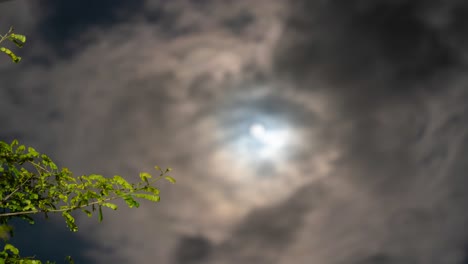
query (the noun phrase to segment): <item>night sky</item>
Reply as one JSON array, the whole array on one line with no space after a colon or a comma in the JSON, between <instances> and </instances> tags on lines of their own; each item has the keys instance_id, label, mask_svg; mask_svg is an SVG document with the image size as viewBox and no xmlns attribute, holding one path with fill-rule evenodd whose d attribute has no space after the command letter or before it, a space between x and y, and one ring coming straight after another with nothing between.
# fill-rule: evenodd
<instances>
[{"instance_id":1,"label":"night sky","mask_svg":"<svg viewBox=\"0 0 468 264\"><path fill-rule=\"evenodd\" d=\"M23 58L20 64L13 64L6 55L0 61L0 140L10 141L14 138L45 153L78 175L96 173L110 176L117 174L137 181L139 171L152 171L154 165L172 168L177 185L161 182L161 203L144 202L136 209L105 210L103 223L77 213L80 231L71 234L60 217L39 221L37 226L18 223L14 240L23 253L61 262L66 255L73 255L78 263L202 264L468 264L468 78L468 2L457 0L82 0L0 0L0 30L7 32L10 25L29 38L25 47L14 51Z\"/></svg>"}]
</instances>

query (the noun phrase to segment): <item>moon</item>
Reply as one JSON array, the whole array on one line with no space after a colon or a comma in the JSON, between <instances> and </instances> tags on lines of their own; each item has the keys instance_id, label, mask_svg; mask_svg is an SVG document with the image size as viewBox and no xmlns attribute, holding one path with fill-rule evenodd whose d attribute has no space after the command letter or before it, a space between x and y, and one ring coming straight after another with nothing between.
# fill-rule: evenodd
<instances>
[{"instance_id":1,"label":"moon","mask_svg":"<svg viewBox=\"0 0 468 264\"><path fill-rule=\"evenodd\" d=\"M302 145L298 145L303 135L300 128L303 124L297 122L297 112L300 116L304 110L302 105L296 105L294 101L283 100L277 94L263 93L257 93L251 92L249 96L233 94L225 101L220 102L216 114L215 131L217 131L215 135L216 140L222 148L221 152L225 151L227 156L232 157L232 163L249 169L254 168L263 168L268 165L281 166L294 157ZM307 112L309 119L311 114Z\"/></svg>"},{"instance_id":2,"label":"moon","mask_svg":"<svg viewBox=\"0 0 468 264\"><path fill-rule=\"evenodd\" d=\"M267 137L267 133L265 128L262 124L256 123L254 123L254 124L250 126L250 134L255 138L261 141L266 139Z\"/></svg>"},{"instance_id":3,"label":"moon","mask_svg":"<svg viewBox=\"0 0 468 264\"><path fill-rule=\"evenodd\" d=\"M271 159L279 156L281 151L282 147L287 143L288 135L287 131L283 129L273 128L269 128L265 127L262 123L253 123L248 130L252 140L257 144L251 144L251 151L255 152L259 157L263 158L267 158Z\"/></svg>"}]
</instances>

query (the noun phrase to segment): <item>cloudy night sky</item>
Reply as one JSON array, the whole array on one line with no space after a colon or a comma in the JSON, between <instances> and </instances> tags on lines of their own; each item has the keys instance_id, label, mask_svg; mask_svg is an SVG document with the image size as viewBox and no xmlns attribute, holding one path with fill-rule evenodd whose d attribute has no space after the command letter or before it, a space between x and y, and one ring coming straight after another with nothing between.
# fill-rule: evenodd
<instances>
[{"instance_id":1,"label":"cloudy night sky","mask_svg":"<svg viewBox=\"0 0 468 264\"><path fill-rule=\"evenodd\" d=\"M161 182L161 203L144 202L138 209L129 209L122 205L117 211L105 210L103 224L78 213L79 233L69 232L63 219L56 217L32 226L19 223L13 241L25 254L62 262L66 255L73 255L78 263L202 264L468 264L468 258L468 67L468 2L458 0L76 0L9 0L0 2L0 29L4 34L11 25L28 39L25 48L13 50L24 60L14 65L6 55L0 58L0 140L9 141L15 139L46 154L78 175L96 173L110 176L117 174L137 181L139 171L152 171L154 165L172 168L177 185Z\"/></svg>"}]
</instances>

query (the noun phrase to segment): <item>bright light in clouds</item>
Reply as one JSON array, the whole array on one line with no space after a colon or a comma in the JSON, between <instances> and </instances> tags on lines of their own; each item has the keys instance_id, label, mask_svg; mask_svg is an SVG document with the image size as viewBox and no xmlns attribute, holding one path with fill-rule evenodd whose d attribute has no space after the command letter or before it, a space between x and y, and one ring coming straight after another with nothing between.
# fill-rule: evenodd
<instances>
[{"instance_id":1,"label":"bright light in clouds","mask_svg":"<svg viewBox=\"0 0 468 264\"><path fill-rule=\"evenodd\" d=\"M265 128L262 124L261 124L255 123L257 124L253 124L250 128L250 134L254 137L259 140L263 140L266 139L267 135Z\"/></svg>"},{"instance_id":2,"label":"bright light in clouds","mask_svg":"<svg viewBox=\"0 0 468 264\"><path fill-rule=\"evenodd\" d=\"M263 124L259 123L253 123L250 127L249 131L251 136L258 144L254 144L256 149L250 150L258 154L263 158L272 158L280 154L281 148L287 143L288 135L287 130L274 129L270 129L266 128Z\"/></svg>"},{"instance_id":3,"label":"bright light in clouds","mask_svg":"<svg viewBox=\"0 0 468 264\"><path fill-rule=\"evenodd\" d=\"M288 106L288 102L284 102L274 96L270 97L262 93L258 94L249 94L245 99L244 96L239 99L232 96L220 106L218 113L220 142L232 156L236 162L240 162L250 168L253 166L258 167L266 168L272 164L276 166L281 166L280 163L285 162L293 155L297 148L296 142L300 136L297 130L294 126L294 116L290 116L288 111L291 111Z\"/></svg>"}]
</instances>

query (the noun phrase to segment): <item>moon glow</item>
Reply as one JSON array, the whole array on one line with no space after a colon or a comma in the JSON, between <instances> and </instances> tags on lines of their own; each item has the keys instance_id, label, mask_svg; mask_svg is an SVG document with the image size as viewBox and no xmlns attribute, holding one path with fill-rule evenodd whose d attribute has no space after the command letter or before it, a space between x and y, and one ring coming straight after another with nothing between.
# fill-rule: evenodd
<instances>
[{"instance_id":1,"label":"moon glow","mask_svg":"<svg viewBox=\"0 0 468 264\"><path fill-rule=\"evenodd\" d=\"M273 158L277 157L280 153L281 149L287 141L287 132L284 130L268 128L264 125L260 123L253 123L249 129L250 136L253 141L250 147L250 151L256 153L261 158Z\"/></svg>"}]
</instances>

